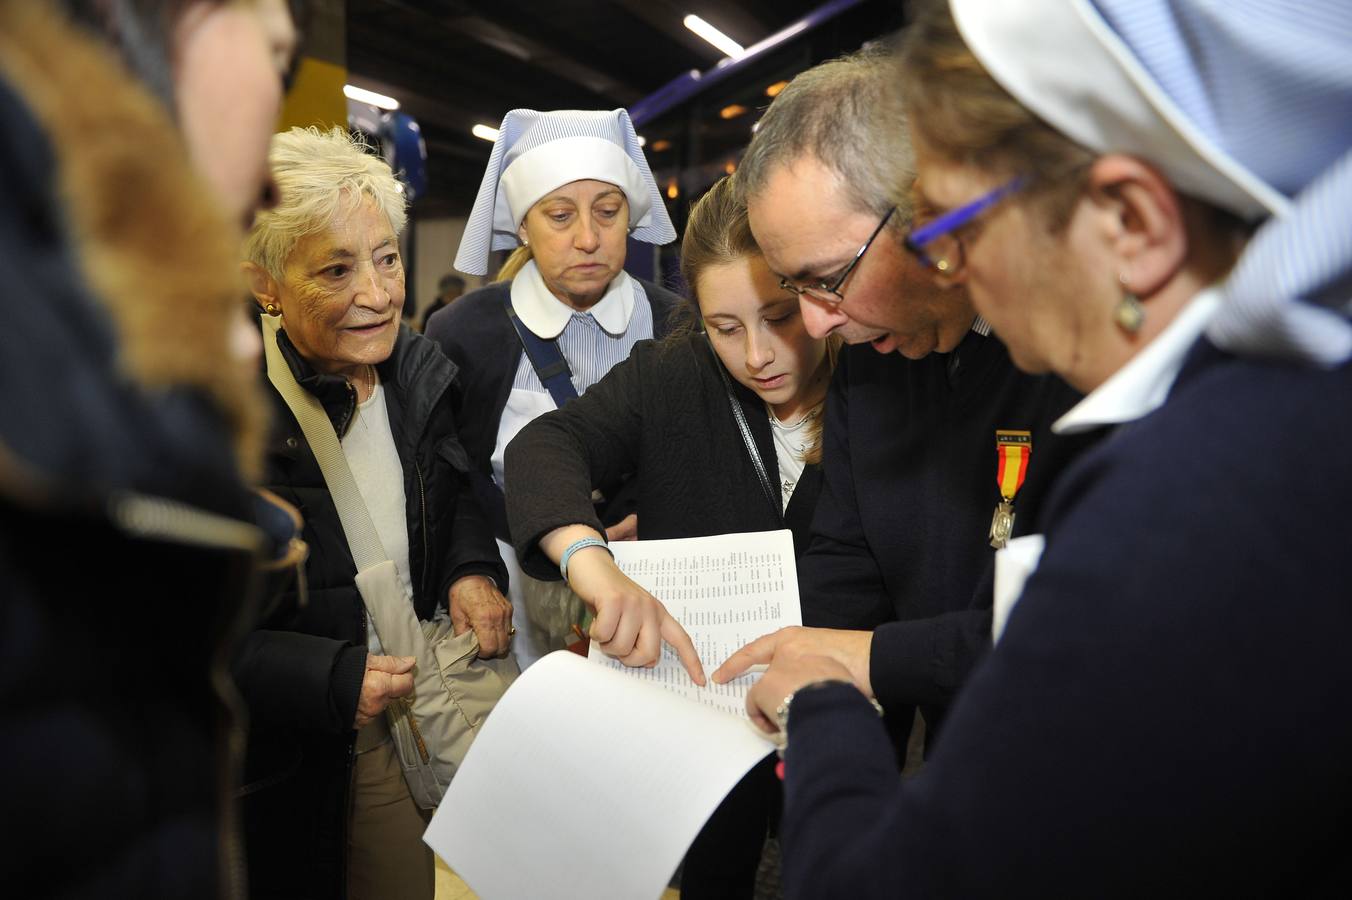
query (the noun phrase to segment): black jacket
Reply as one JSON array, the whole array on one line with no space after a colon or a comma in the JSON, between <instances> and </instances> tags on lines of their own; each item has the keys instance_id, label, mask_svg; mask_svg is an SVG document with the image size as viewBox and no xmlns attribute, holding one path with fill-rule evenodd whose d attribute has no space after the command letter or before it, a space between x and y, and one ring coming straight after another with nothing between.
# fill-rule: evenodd
<instances>
[{"instance_id":1,"label":"black jacket","mask_svg":"<svg viewBox=\"0 0 1352 900\"><path fill-rule=\"evenodd\" d=\"M689 537L792 527L796 547L804 546L821 483L820 467L808 466L799 480L783 520L764 493L731 409L716 357L704 334L690 334L660 342L644 341L585 394L562 409L547 413L523 428L507 449L508 514L522 568L534 577L558 579L558 571L538 547L539 537L558 526L579 523L602 529L589 499L593 486L609 493L632 472L641 539ZM730 379L773 487L779 488L777 461L765 404L755 394Z\"/></svg>"},{"instance_id":2,"label":"black jacket","mask_svg":"<svg viewBox=\"0 0 1352 900\"><path fill-rule=\"evenodd\" d=\"M265 486L299 509L310 554L306 567L307 597L285 596L244 644L234 666L253 718L246 789L246 826L255 895L338 897L344 894L348 780L355 732L352 727L365 666L367 631L364 605L354 583L356 569L332 499L302 431L279 394L269 386L276 422L268 450ZM490 530L470 492L468 459L456 433L453 406L455 369L433 344L403 326L390 358L377 366L386 399L394 441L404 469L410 568L418 617L429 620L455 580L469 574L487 574L505 588L507 579ZM345 433L356 407L355 390L341 377L317 374L298 354L283 330L278 332L279 347L301 386L319 398L339 434Z\"/></svg>"},{"instance_id":3,"label":"black jacket","mask_svg":"<svg viewBox=\"0 0 1352 900\"><path fill-rule=\"evenodd\" d=\"M495 532L503 541L510 541L502 493L492 481L491 459L499 426L524 349L505 311L504 300L510 296L511 282L496 282L466 294L446 308L429 317L425 332L460 370L463 387L462 405L458 410L461 437L475 467L477 496L493 522ZM685 301L677 295L646 280L639 279L651 307L654 339L662 339L672 328L674 313ZM602 512L605 522L610 525L633 511L633 498L626 492L611 496L611 501Z\"/></svg>"},{"instance_id":4,"label":"black jacket","mask_svg":"<svg viewBox=\"0 0 1352 900\"><path fill-rule=\"evenodd\" d=\"M1050 481L1094 436L1066 438L1050 434L1050 426L1079 396L1058 378L1016 372L1001 341L971 331L955 351L914 360L851 346L841 356L828 397L824 455L825 485L811 544L798 569L806 625L874 630L870 671L873 688L900 734L909 730L912 704L925 705L928 724L935 729L942 711L990 643L992 550L987 533L998 501L996 429L1031 430L1033 446L1026 480L1015 501L1016 534L1024 533L1036 517Z\"/></svg>"}]
</instances>

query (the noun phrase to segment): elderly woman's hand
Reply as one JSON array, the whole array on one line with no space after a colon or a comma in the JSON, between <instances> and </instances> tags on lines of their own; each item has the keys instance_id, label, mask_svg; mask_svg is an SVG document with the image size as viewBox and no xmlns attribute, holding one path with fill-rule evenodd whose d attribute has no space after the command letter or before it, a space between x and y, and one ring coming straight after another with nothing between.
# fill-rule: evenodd
<instances>
[{"instance_id":1,"label":"elderly woman's hand","mask_svg":"<svg viewBox=\"0 0 1352 900\"><path fill-rule=\"evenodd\" d=\"M365 673L354 721L354 728L360 729L382 714L390 701L407 695L412 692L414 684L413 670L416 663L416 657L399 657L368 654Z\"/></svg>"},{"instance_id":2,"label":"elderly woman's hand","mask_svg":"<svg viewBox=\"0 0 1352 900\"><path fill-rule=\"evenodd\" d=\"M455 634L459 635L472 628L475 632L480 646L479 657L485 658L506 656L510 648L510 639L515 630L512 626L512 606L489 578L479 575L471 575L460 578L452 584L449 593L449 610Z\"/></svg>"}]
</instances>

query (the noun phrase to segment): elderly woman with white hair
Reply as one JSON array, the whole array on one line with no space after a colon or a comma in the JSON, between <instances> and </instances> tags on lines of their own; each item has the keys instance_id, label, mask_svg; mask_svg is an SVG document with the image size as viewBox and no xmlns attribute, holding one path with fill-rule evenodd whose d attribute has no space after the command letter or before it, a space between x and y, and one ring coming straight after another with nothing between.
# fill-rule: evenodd
<instances>
[{"instance_id":1,"label":"elderly woman with white hair","mask_svg":"<svg viewBox=\"0 0 1352 900\"><path fill-rule=\"evenodd\" d=\"M1022 369L1057 372L1088 395L1056 424L1059 430L1106 429L1107 437L1063 474L1039 519L1046 532L1012 541L996 561L998 643L960 697L923 772L901 784L878 718L843 666L821 657L776 658L750 697L759 720L787 727L784 853L787 896L1347 896L1352 889L1347 853L1352 748L1348 505L1352 500L1352 299L1352 7L1340 0L1282 5L1212 0L955 0L922 13L912 27L900 79L910 107L922 199L933 214L912 231L908 244L944 280L962 282Z\"/></svg>"},{"instance_id":2,"label":"elderly woman with white hair","mask_svg":"<svg viewBox=\"0 0 1352 900\"><path fill-rule=\"evenodd\" d=\"M506 655L509 647L511 608L496 586L506 579L492 536L469 487L467 455L457 439L452 405L455 369L431 343L400 323L405 278L397 239L406 219L404 195L388 166L341 130L294 130L274 137L270 158L282 201L258 217L246 245L246 273L263 314L277 322L276 347L295 381L323 406L379 540L420 620L449 616L457 634L473 628L483 656ZM270 385L276 423L266 460L265 485L302 511L310 556L304 568L306 589L268 612L234 666L253 719L244 811L253 896L432 898L434 881L431 855L420 839L426 820L411 798L383 714L386 703L411 691L413 658L386 656L354 580L357 569L338 507L304 429L275 386Z\"/></svg>"},{"instance_id":3,"label":"elderly woman with white hair","mask_svg":"<svg viewBox=\"0 0 1352 900\"><path fill-rule=\"evenodd\" d=\"M511 573L511 596L522 630L512 648L524 667L552 648L548 630L528 627L533 619L547 621L572 600L566 591L522 574L511 544L503 496L506 446L527 423L586 391L628 355L637 341L665 336L682 299L654 284L625 273L627 238L660 246L676 236L626 110L542 112L518 108L505 116L454 265L468 274L484 275L492 250L514 250L494 284L468 294L429 320L426 332L463 371L465 389L460 424L476 470L476 486L494 522L499 547ZM633 666L655 663L663 639L673 644L694 679L704 680L690 637L658 602L638 603L630 596L608 596L598 601L590 634L603 651ZM623 490L599 503L598 513L611 541L635 536L633 490ZM559 529L541 541L559 556L605 552L604 543L589 530Z\"/></svg>"}]
</instances>

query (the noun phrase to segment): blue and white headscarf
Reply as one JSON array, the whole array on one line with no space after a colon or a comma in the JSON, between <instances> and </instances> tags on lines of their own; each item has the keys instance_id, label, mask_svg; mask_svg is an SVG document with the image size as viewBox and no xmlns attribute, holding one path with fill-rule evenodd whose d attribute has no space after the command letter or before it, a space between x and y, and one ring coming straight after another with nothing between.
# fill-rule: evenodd
<instances>
[{"instance_id":1,"label":"blue and white headscarf","mask_svg":"<svg viewBox=\"0 0 1352 900\"><path fill-rule=\"evenodd\" d=\"M478 195L454 263L457 270L476 275L486 274L491 251L516 248L520 243L517 231L529 208L556 188L574 181L588 179L614 184L625 193L629 206L630 236L637 240L659 245L675 241L675 232L627 111L538 111L519 108L508 113L501 124Z\"/></svg>"},{"instance_id":2,"label":"blue and white headscarf","mask_svg":"<svg viewBox=\"0 0 1352 900\"><path fill-rule=\"evenodd\" d=\"M1352 2L1339 0L949 0L957 25L969 47L1006 91L1067 136L1092 150L1133 154L1156 164L1178 189L1261 225L1224 287L1224 304L1207 331L1212 341L1233 352L1333 365L1352 359L1352 75Z\"/></svg>"}]
</instances>

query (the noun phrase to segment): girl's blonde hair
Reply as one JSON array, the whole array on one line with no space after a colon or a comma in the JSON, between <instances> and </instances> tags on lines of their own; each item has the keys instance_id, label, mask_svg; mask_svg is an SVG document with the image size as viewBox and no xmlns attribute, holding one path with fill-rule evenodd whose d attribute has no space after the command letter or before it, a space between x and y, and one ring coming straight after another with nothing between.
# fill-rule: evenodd
<instances>
[{"instance_id":1,"label":"girl's blonde hair","mask_svg":"<svg viewBox=\"0 0 1352 900\"><path fill-rule=\"evenodd\" d=\"M691 208L681 248L681 272L689 294L688 306L690 331L700 322L698 278L708 267L727 264L749 257L758 257L762 254L751 230L745 202L734 181L736 176L724 176ZM821 443L823 419L819 411L808 427L808 448L804 456L806 462L818 465L821 461ZM826 342L827 365L830 372L834 371L841 340L833 334Z\"/></svg>"}]
</instances>

